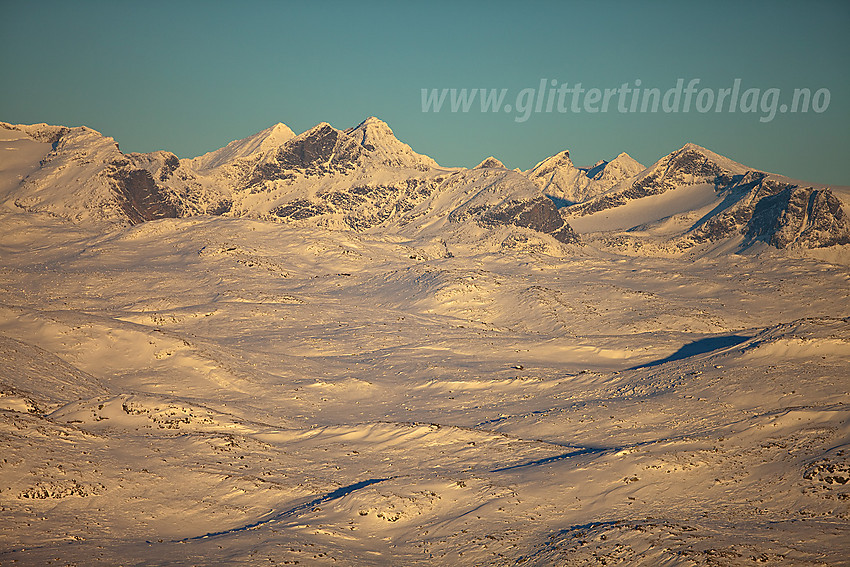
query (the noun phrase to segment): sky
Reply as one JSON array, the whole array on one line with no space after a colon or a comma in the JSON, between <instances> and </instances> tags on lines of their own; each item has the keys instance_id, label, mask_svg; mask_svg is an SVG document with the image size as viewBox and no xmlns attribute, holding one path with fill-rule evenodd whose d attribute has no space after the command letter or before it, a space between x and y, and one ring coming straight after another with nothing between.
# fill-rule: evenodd
<instances>
[{"instance_id":1,"label":"sky","mask_svg":"<svg viewBox=\"0 0 850 567\"><path fill-rule=\"evenodd\" d=\"M646 165L692 141L753 168L825 184L850 185L847 157L850 150L850 1L574 2L186 2L31 2L0 0L0 17L5 25L0 37L0 120L8 122L86 125L116 139L124 152L171 151L182 157L194 157L283 121L298 134L323 121L343 130L373 115L387 122L401 140L446 166L473 166L491 154L512 168L527 169L549 156L568 148L575 165L589 165L625 151ZM452 111L449 90L441 110L423 109L423 90L494 89L505 94L498 112L482 108L477 97L467 111ZM658 89L656 113L651 94L632 102L637 81L642 89ZM589 91L610 92L607 108ZM685 87L695 87L685 113ZM791 113L794 90L801 89L796 111ZM683 80L676 105L677 80ZM803 88L812 95L806 106ZM737 98L731 93L738 78ZM666 107L661 99L671 91Z\"/></svg>"}]
</instances>

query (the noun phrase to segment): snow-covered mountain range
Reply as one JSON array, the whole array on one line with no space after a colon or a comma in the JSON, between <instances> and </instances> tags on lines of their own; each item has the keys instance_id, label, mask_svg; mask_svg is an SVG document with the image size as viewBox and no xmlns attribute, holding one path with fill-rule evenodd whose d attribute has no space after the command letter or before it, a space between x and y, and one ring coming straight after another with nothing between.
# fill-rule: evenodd
<instances>
[{"instance_id":1,"label":"snow-covered mountain range","mask_svg":"<svg viewBox=\"0 0 850 567\"><path fill-rule=\"evenodd\" d=\"M620 181L607 192L565 209L562 214L582 232L615 233L614 240L647 243L647 237L672 249L686 250L696 246L721 242L732 242L742 249L758 243L766 243L777 248L793 247L811 249L850 244L850 225L845 188L832 188L797 181L751 169L690 142L633 177Z\"/></svg>"},{"instance_id":2,"label":"snow-covered mountain range","mask_svg":"<svg viewBox=\"0 0 850 567\"><path fill-rule=\"evenodd\" d=\"M580 241L577 232L604 246L635 250L675 253L731 242L740 250L761 242L779 248L814 249L850 244L850 218L847 213L846 191L791 180L751 169L690 142L646 168L625 153L589 167L575 167L566 150L544 160L528 171L510 170L491 156L472 169L442 167L397 139L387 124L372 116L355 127L341 131L324 122L298 135L282 123L193 159L181 159L166 151L123 154L114 140L86 127L0 124L6 148L20 144L29 158L7 174L0 197L5 205L82 222L136 223L159 218L210 215L253 218L336 229L397 231L412 237L426 231L433 238L475 240L497 227L511 227L503 241L516 241L518 232L532 231L568 245ZM436 235L436 224L445 234Z\"/></svg>"}]
</instances>

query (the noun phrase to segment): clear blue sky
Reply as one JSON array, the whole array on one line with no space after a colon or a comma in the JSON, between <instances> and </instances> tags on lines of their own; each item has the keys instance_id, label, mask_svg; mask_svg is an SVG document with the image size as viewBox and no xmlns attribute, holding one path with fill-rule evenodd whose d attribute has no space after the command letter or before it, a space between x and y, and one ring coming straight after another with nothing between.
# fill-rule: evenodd
<instances>
[{"instance_id":1,"label":"clear blue sky","mask_svg":"<svg viewBox=\"0 0 850 567\"><path fill-rule=\"evenodd\" d=\"M511 167L526 168L565 148L579 166L626 151L647 165L690 140L752 167L817 182L849 185L850 121L850 1L770 2L333 2L31 2L0 0L0 16L5 26L0 38L0 120L19 123L85 124L117 139L124 151L170 150L182 157L193 157L281 121L299 133L322 121L344 129L373 114L388 122L399 138L445 165L471 166L492 153ZM604 89L641 79L642 87L673 88L677 79L701 79L698 88L727 89L739 77L743 88L782 88L781 101L789 103L794 88L829 89L831 99L824 113L778 113L771 122L759 122L767 113L696 112L692 104L690 113L619 113L614 102L606 113L532 113L525 122L516 122L516 112L483 113L475 105L470 112L421 112L421 88L508 88L505 103L512 103L523 88L537 88L541 79Z\"/></svg>"}]
</instances>

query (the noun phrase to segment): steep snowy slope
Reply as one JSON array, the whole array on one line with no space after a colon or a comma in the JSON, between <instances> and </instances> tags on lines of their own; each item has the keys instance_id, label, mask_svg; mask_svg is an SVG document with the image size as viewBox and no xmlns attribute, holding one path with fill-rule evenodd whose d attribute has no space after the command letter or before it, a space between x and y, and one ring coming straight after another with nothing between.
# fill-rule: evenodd
<instances>
[{"instance_id":1,"label":"steep snowy slope","mask_svg":"<svg viewBox=\"0 0 850 567\"><path fill-rule=\"evenodd\" d=\"M603 195L563 210L562 214L579 233L616 232L616 236L604 236L601 241L624 250L628 248L652 253L652 249L679 253L702 245L729 242L741 250L763 243L779 248L811 249L850 245L850 217L840 198L828 187L809 184L753 170L694 144L688 144L668 155L633 179L622 182Z\"/></svg>"},{"instance_id":2,"label":"steep snowy slope","mask_svg":"<svg viewBox=\"0 0 850 567\"><path fill-rule=\"evenodd\" d=\"M8 206L7 200L17 191L23 179L38 168L40 162L51 150L51 143L47 141L40 141L31 137L22 131L4 128L0 128L0 199Z\"/></svg>"},{"instance_id":3,"label":"steep snowy slope","mask_svg":"<svg viewBox=\"0 0 850 567\"><path fill-rule=\"evenodd\" d=\"M571 216L586 216L629 204L636 200L660 194L685 186L712 185L716 186L732 183L734 175L742 175L749 170L745 167L693 143L688 143L682 148L664 157L632 179L627 180L606 193L586 202L570 207L567 214ZM667 212L660 210L659 215Z\"/></svg>"},{"instance_id":4,"label":"steep snowy slope","mask_svg":"<svg viewBox=\"0 0 850 567\"><path fill-rule=\"evenodd\" d=\"M276 149L295 136L291 129L283 123L278 123L270 127L244 139L232 141L224 147L195 158L189 161L189 168L201 171L210 170L241 158L245 158L257 153L261 153Z\"/></svg>"},{"instance_id":5,"label":"steep snowy slope","mask_svg":"<svg viewBox=\"0 0 850 567\"><path fill-rule=\"evenodd\" d=\"M100 221L117 224L177 216L177 210L170 196L160 189L148 171L137 166L132 160L120 152L114 140L86 127L70 128L41 124L29 126L16 126L0 122L0 131L6 132L3 137L15 136L11 132L18 131L24 133L33 141L50 146L50 150L42 154L36 167L34 162L25 176L6 190L3 205L35 212L42 212L79 222ZM176 157L169 155L173 163L176 167ZM5 147L4 154L14 151ZM33 159L41 152L36 150Z\"/></svg>"}]
</instances>

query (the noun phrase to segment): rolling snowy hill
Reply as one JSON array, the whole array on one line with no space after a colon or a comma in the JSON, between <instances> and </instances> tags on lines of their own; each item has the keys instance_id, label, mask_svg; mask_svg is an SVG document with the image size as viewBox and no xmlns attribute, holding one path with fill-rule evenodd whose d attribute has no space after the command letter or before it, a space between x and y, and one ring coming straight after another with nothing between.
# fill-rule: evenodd
<instances>
[{"instance_id":1,"label":"rolling snowy hill","mask_svg":"<svg viewBox=\"0 0 850 567\"><path fill-rule=\"evenodd\" d=\"M441 167L396 139L385 123L370 119L346 131L324 123L297 135L281 124L197 158L180 159L168 152L123 154L113 140L87 128L4 125L0 136L0 564L267 565L846 565L850 552L850 276L846 266L822 260L847 250L846 190L801 183L747 168L692 144L637 172L626 155L588 169L563 167L519 173L490 158L474 169ZM604 187L608 190L565 209L552 192Z\"/></svg>"}]
</instances>

